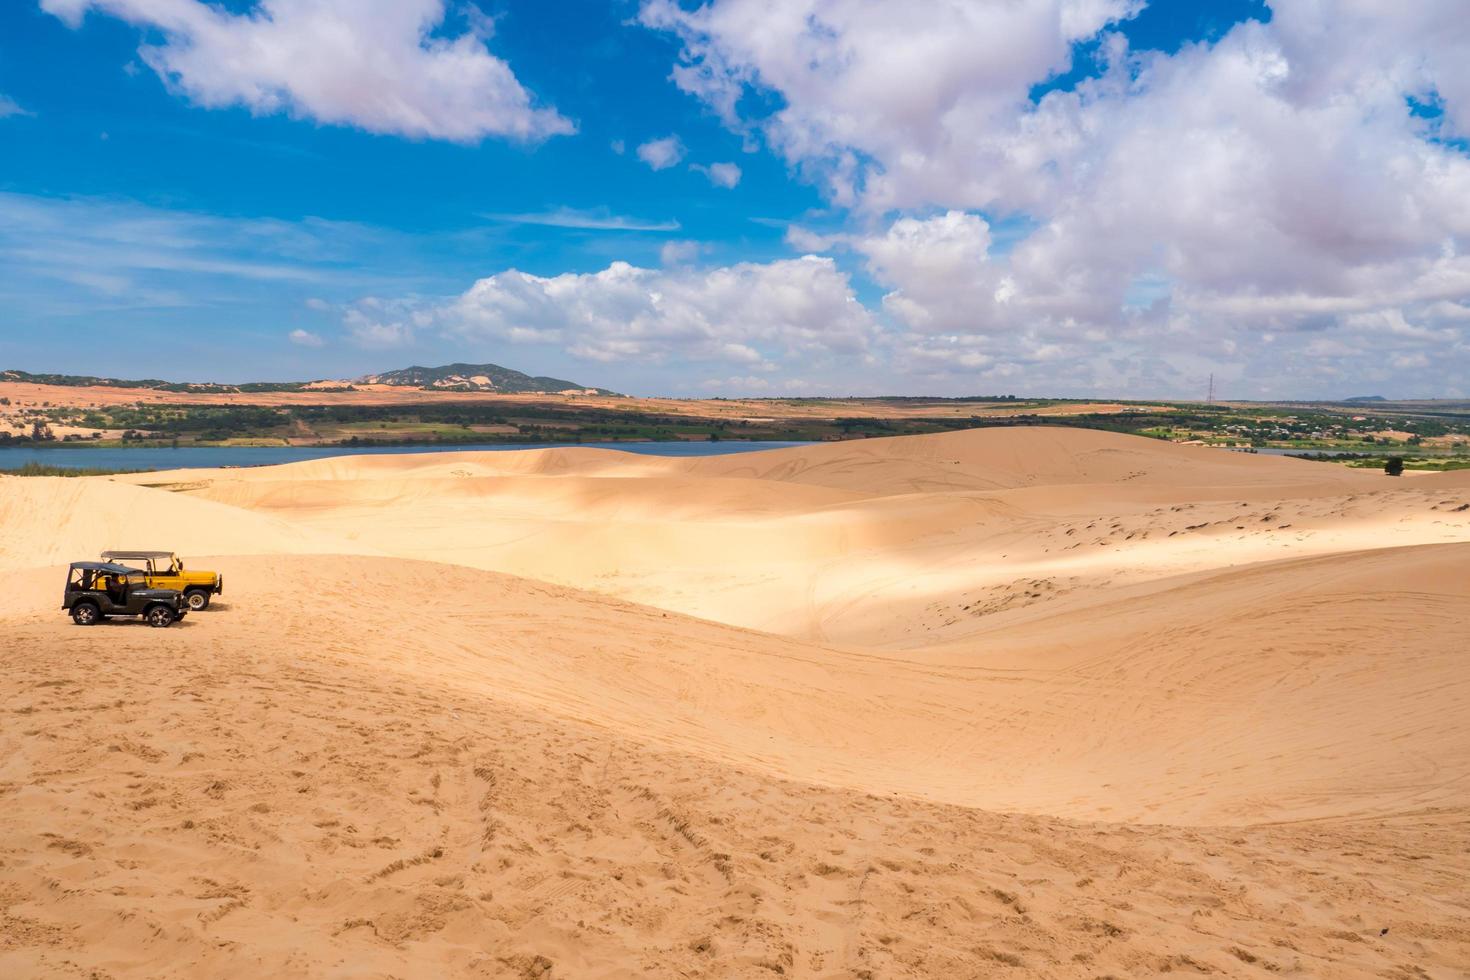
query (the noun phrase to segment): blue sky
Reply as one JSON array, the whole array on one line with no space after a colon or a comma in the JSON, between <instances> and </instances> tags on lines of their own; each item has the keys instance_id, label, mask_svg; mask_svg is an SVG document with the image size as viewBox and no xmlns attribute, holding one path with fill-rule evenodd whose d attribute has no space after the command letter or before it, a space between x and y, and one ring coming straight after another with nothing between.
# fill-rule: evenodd
<instances>
[{"instance_id":1,"label":"blue sky","mask_svg":"<svg viewBox=\"0 0 1470 980\"><path fill-rule=\"evenodd\" d=\"M1466 355L1456 243L1466 234L1461 213L1395 228L1394 179L1373 147L1395 139L1453 192L1464 177L1463 62L1434 22L1378 25L1387 53L1366 54L1336 27L1250 0L1213 3L1040 0L1004 14L941 1L897 20L861 0L791 4L790 19L753 17L751 3L409 2L423 19L378 17L386 0L237 0L217 8L158 0L20 0L0 10L0 368L231 381L347 376L414 363L485 360L643 394L1019 392L1186 396L1213 370L1245 396L1463 393L1443 367ZM1355 186L1353 227L1333 225L1334 200L1303 206L1292 187L1326 179ZM1364 77L1382 79L1351 119L1332 100ZM1337 77L1310 59L1340 45L1359 79ZM316 39L308 14L357 39L345 50ZM1320 135L1325 157L1292 146L1285 133ZM1191 141L1221 155L1218 168L1182 147ZM1275 112L1282 126L1242 132ZM1430 131L1421 106L1440 106ZM1288 85L1272 58L1297 71ZM1266 173L1245 181L1252 158Z\"/></svg>"},{"instance_id":2,"label":"blue sky","mask_svg":"<svg viewBox=\"0 0 1470 980\"><path fill-rule=\"evenodd\" d=\"M741 140L666 81L677 45L654 32L623 26L634 6L551 2L504 7L497 18L494 50L512 62L526 86L575 120L578 134L528 145L489 138L470 146L376 134L239 108L203 110L174 95L136 57L143 31L95 13L76 31L28 2L0 8L0 89L31 114L0 120L0 191L141 214L144 209L224 219L206 238L230 261L275 264L268 242L233 242L232 222L269 220L312 226L306 233L322 244L291 260L312 274L299 280L167 274L144 275L140 284L177 294L177 305L134 305L135 295L86 297L64 280L4 281L5 294L19 306L0 328L0 359L7 365L88 373L162 372L231 380L298 373L355 373L398 365L399 353L336 347L330 356L286 343L290 328L331 330L330 318L304 306L309 298L345 303L365 294L455 293L486 272L510 266L544 275L601 269L613 258L655 265L664 242L689 239L707 244L709 258L764 258L783 253L782 226L752 222L751 217L786 219L823 204L815 188L790 179L782 160L741 153ZM690 146L690 160L739 161L742 184L726 191L681 166L657 173L635 158L634 146L673 133ZM168 346L162 360L121 349L82 355L48 337L102 324ZM536 367L547 357L488 343L472 349L453 341L408 353L421 359L497 360ZM565 210L669 229L648 232L550 226L495 219L496 215L555 215ZM597 374L559 355L546 369Z\"/></svg>"}]
</instances>

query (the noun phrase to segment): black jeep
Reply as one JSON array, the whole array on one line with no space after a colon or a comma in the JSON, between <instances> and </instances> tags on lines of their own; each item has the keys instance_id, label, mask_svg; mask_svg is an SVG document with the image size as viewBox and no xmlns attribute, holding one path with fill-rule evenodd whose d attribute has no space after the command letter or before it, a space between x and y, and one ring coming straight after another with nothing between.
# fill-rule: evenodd
<instances>
[{"instance_id":1,"label":"black jeep","mask_svg":"<svg viewBox=\"0 0 1470 980\"><path fill-rule=\"evenodd\" d=\"M185 616L188 610L181 593L177 590L149 588L146 573L123 565L101 562L77 562L71 563L62 608L69 612L76 624L86 626L94 625L109 617L142 616L151 627L166 627Z\"/></svg>"}]
</instances>

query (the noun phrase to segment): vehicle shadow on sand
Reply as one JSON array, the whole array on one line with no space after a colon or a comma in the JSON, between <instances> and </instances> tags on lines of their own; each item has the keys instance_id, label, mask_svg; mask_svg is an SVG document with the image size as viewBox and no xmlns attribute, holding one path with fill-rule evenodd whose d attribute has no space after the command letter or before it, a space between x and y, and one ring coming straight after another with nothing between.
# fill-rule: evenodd
<instances>
[{"instance_id":1,"label":"vehicle shadow on sand","mask_svg":"<svg viewBox=\"0 0 1470 980\"><path fill-rule=\"evenodd\" d=\"M94 629L102 627L108 627L112 628L127 627L150 629L159 629L150 625L146 620L136 617L125 617L123 618L105 618L88 628ZM188 629L198 625L194 617L207 614L196 613L192 613L180 620L176 620L163 629Z\"/></svg>"}]
</instances>

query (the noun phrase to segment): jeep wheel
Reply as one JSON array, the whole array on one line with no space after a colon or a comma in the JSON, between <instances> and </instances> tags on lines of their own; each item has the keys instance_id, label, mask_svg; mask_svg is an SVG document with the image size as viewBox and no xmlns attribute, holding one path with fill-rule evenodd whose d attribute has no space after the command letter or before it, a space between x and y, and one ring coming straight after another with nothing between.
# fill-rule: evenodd
<instances>
[{"instance_id":1,"label":"jeep wheel","mask_svg":"<svg viewBox=\"0 0 1470 980\"><path fill-rule=\"evenodd\" d=\"M175 618L173 610L164 605L155 605L146 611L145 618L150 626L158 628L167 627L173 623Z\"/></svg>"},{"instance_id":2,"label":"jeep wheel","mask_svg":"<svg viewBox=\"0 0 1470 980\"><path fill-rule=\"evenodd\" d=\"M82 626L94 625L102 620L99 608L91 602L83 602L75 605L70 612L75 624Z\"/></svg>"},{"instance_id":3,"label":"jeep wheel","mask_svg":"<svg viewBox=\"0 0 1470 980\"><path fill-rule=\"evenodd\" d=\"M193 590L186 593L186 602L190 611L198 612L208 608L211 598L208 592L201 590Z\"/></svg>"}]
</instances>

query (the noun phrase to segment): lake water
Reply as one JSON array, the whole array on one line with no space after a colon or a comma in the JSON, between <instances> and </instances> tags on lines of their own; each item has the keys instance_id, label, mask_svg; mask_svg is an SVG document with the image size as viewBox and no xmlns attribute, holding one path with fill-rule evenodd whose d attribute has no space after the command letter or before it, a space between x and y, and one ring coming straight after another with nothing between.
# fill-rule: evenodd
<instances>
[{"instance_id":1,"label":"lake water","mask_svg":"<svg viewBox=\"0 0 1470 980\"><path fill-rule=\"evenodd\" d=\"M781 441L671 441L661 442L559 443L512 444L496 443L454 445L293 447L67 448L14 447L0 449L0 470L16 469L31 462L60 467L153 470L271 465L349 455L396 454L472 451L504 451L545 448L593 448L667 457L699 457L792 447L808 443Z\"/></svg>"}]
</instances>

